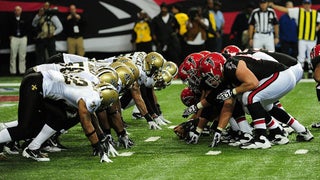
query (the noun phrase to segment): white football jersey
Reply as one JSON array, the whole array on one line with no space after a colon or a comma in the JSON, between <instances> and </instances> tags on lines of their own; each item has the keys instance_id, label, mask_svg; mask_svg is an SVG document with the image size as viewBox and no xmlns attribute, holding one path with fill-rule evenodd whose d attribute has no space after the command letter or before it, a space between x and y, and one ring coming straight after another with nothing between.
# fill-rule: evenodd
<instances>
[{"instance_id":1,"label":"white football jersey","mask_svg":"<svg viewBox=\"0 0 320 180\"><path fill-rule=\"evenodd\" d=\"M87 57L83 57L78 55L70 54L63 53L63 59L65 63L69 63L80 62L87 62L88 60L88 58Z\"/></svg>"},{"instance_id":2,"label":"white football jersey","mask_svg":"<svg viewBox=\"0 0 320 180\"><path fill-rule=\"evenodd\" d=\"M42 71L43 79L43 97L55 100L65 100L66 104L67 104L73 107L78 108L78 102L81 98L85 101L88 111L92 113L97 110L101 103L100 95L98 91L94 89L93 84L89 81L83 78L78 77L70 74L69 75L65 75L60 72L52 70Z\"/></svg>"},{"instance_id":3,"label":"white football jersey","mask_svg":"<svg viewBox=\"0 0 320 180\"><path fill-rule=\"evenodd\" d=\"M89 63L87 62L75 62L77 63L61 64L44 64L33 67L36 72L41 72L45 71L52 70L58 71L64 74L71 74L88 80L95 84L97 84L99 83L99 79L89 71Z\"/></svg>"}]
</instances>

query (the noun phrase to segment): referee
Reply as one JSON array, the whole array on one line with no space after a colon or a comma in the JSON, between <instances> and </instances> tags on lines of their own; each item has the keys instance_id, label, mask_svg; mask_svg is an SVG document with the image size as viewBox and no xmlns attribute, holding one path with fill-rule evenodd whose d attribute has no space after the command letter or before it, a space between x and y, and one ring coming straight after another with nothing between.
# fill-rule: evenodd
<instances>
[{"instance_id":1,"label":"referee","mask_svg":"<svg viewBox=\"0 0 320 180\"><path fill-rule=\"evenodd\" d=\"M249 45L255 49L262 49L270 51L275 51L275 46L279 41L279 29L278 20L276 15L273 9L269 8L268 9L268 4L267 0L259 0L259 8L254 9L251 14L249 20L249 31L248 29L249 35Z\"/></svg>"},{"instance_id":2,"label":"referee","mask_svg":"<svg viewBox=\"0 0 320 180\"><path fill-rule=\"evenodd\" d=\"M295 19L297 25L298 31L298 54L297 58L300 63L304 66L304 62L307 61L308 65L308 67L304 67L304 69L308 69L308 78L312 78L312 71L310 59L310 52L312 48L316 45L317 41L316 37L316 33L320 28L320 13L316 11L318 10L312 9L311 8L312 4L311 0L302 0L302 7L300 7L288 8L270 3L270 6L276 10L283 12L288 13L289 17Z\"/></svg>"}]
</instances>

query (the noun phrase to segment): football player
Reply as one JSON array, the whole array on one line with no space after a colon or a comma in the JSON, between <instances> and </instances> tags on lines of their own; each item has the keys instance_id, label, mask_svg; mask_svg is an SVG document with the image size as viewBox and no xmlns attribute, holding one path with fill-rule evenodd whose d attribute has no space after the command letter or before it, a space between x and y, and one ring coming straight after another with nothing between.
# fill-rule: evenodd
<instances>
[{"instance_id":1,"label":"football player","mask_svg":"<svg viewBox=\"0 0 320 180\"><path fill-rule=\"evenodd\" d=\"M296 83L297 84L301 79L303 75L303 70L300 63L294 58L283 53L263 51L252 51L252 50L244 52L241 52L240 49L235 46L227 46L224 51L225 52L232 56L242 56L247 57L247 56L255 58L253 59L263 60L267 60L272 61L279 62L287 66L291 70L295 77ZM298 134L296 138L297 141L309 141L314 137L312 136L308 136L308 134L305 127L291 115L285 111L285 110L282 106L279 101L276 101L273 107L268 113L277 120L284 124L285 124L292 128L289 131L289 132L293 130L297 132Z\"/></svg>"},{"instance_id":2,"label":"football player","mask_svg":"<svg viewBox=\"0 0 320 180\"><path fill-rule=\"evenodd\" d=\"M215 115L212 117L217 118L221 111L224 105L223 101L217 101L215 97L226 88L226 84L222 84L220 76L216 73L220 71L214 68L222 67L217 64L212 64L212 59L216 58L216 53L212 53L204 57L200 60L198 70L199 71L197 77L201 77L200 83L200 87L202 87L202 89L206 89L206 93L203 94L201 99L208 99L209 103L207 105L201 113L201 117L202 116L207 118L200 118L195 134L198 135L202 130L204 125L209 118L208 114ZM241 106L239 106L239 102L234 112L233 116L238 123L233 123L234 119L230 118L230 123L232 128L236 131L241 130L243 137L244 142L245 140L244 134L246 133L250 136L252 134L251 129L248 123L245 118L244 113ZM183 116L186 117L190 114L197 111L202 108L199 108L192 104L191 109L187 108ZM221 59L221 63L224 63L223 59ZM195 139L199 139L196 135Z\"/></svg>"},{"instance_id":3,"label":"football player","mask_svg":"<svg viewBox=\"0 0 320 180\"><path fill-rule=\"evenodd\" d=\"M224 128L227 121L231 117L234 102L237 95L242 95L241 99L244 106L246 106L253 120L255 131L255 138L249 143L239 146L244 149L268 148L272 147L269 141L266 137L266 123L268 124L272 121L271 116L266 112L273 107L273 103L290 91L296 85L296 79L291 70L282 64L270 61L262 61L256 60L250 57L235 57L229 57L225 63L219 66L224 68L220 70L226 82L230 83L233 88L226 90L218 95L217 98L229 103L229 109L223 109L223 113L219 120L219 124L214 137L214 141L219 141L221 129ZM310 137L313 137L309 131L306 128L304 133ZM275 134L281 133L278 128L272 129ZM219 58L224 58L221 54Z\"/></svg>"},{"instance_id":4,"label":"football player","mask_svg":"<svg viewBox=\"0 0 320 180\"><path fill-rule=\"evenodd\" d=\"M312 48L310 55L312 65L312 69L314 73L313 77L314 79L317 83L316 88L316 92L318 100L319 102L320 100L320 62L320 46L319 44ZM312 124L312 128L320 128L320 122Z\"/></svg>"},{"instance_id":5,"label":"football player","mask_svg":"<svg viewBox=\"0 0 320 180\"><path fill-rule=\"evenodd\" d=\"M71 75L64 75L61 73L53 70L50 70L39 73L33 73L29 74L24 77L20 87L20 92L18 114L18 126L2 130L0 133L1 135L0 142L5 142L13 140L25 139L34 137L36 132L35 129L42 129L38 136L33 141L39 143L30 143L28 147L24 149L23 156L34 159L38 161L49 161L50 159L40 152L39 148L44 141L58 130L62 129L61 122L66 119L65 111L61 106L59 100L64 100L69 105L78 109L81 124L87 137L100 156L100 160L109 162L111 160L104 154L108 151L102 142L99 142L97 135L91 122L91 115L99 108L103 108L110 105L118 97L118 93L112 85L108 84L99 84L95 87L90 81ZM46 120L45 124L41 122L42 118L36 118L39 114L39 110L43 111ZM60 104L58 106L51 102L52 100ZM44 137L41 132L45 132ZM47 136L49 131L51 135Z\"/></svg>"}]
</instances>

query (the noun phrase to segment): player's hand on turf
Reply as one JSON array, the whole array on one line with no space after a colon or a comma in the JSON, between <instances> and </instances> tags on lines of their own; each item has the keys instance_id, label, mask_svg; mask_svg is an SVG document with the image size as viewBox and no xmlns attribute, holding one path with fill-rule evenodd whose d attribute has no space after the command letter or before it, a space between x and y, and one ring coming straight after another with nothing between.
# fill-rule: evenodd
<instances>
[{"instance_id":1,"label":"player's hand on turf","mask_svg":"<svg viewBox=\"0 0 320 180\"><path fill-rule=\"evenodd\" d=\"M157 130L157 129L161 130L162 128L159 126L153 121L148 121L149 127L149 129L153 130Z\"/></svg>"},{"instance_id":2,"label":"player's hand on turf","mask_svg":"<svg viewBox=\"0 0 320 180\"><path fill-rule=\"evenodd\" d=\"M215 147L219 144L221 137L221 131L217 130L214 132L212 143L211 141L211 145L210 143L209 147Z\"/></svg>"},{"instance_id":3,"label":"player's hand on turf","mask_svg":"<svg viewBox=\"0 0 320 180\"><path fill-rule=\"evenodd\" d=\"M167 124L171 124L172 122L164 118L163 115L160 115L159 118Z\"/></svg>"},{"instance_id":4,"label":"player's hand on turf","mask_svg":"<svg viewBox=\"0 0 320 180\"><path fill-rule=\"evenodd\" d=\"M107 134L106 137L106 141L110 143L109 144L113 145L111 146L116 146L116 143L114 139L111 134Z\"/></svg>"},{"instance_id":5,"label":"player's hand on turf","mask_svg":"<svg viewBox=\"0 0 320 180\"><path fill-rule=\"evenodd\" d=\"M108 163L113 161L109 159L106 153L108 149L108 148L105 144L105 143L98 142L98 143L92 145L93 149L93 154L94 156L98 156L99 154L100 158L100 162L106 162Z\"/></svg>"},{"instance_id":6,"label":"player's hand on turf","mask_svg":"<svg viewBox=\"0 0 320 180\"><path fill-rule=\"evenodd\" d=\"M131 148L134 144L134 142L129 138L127 134L123 135L120 135L119 138L118 143L119 141L118 146L122 145L125 149Z\"/></svg>"},{"instance_id":7,"label":"player's hand on turf","mask_svg":"<svg viewBox=\"0 0 320 180\"><path fill-rule=\"evenodd\" d=\"M191 105L191 106L185 109L183 113L182 117L186 118L190 115L197 112L198 110L197 106L195 105Z\"/></svg>"},{"instance_id":8,"label":"player's hand on turf","mask_svg":"<svg viewBox=\"0 0 320 180\"><path fill-rule=\"evenodd\" d=\"M187 138L187 144L197 144L199 140L200 135L201 134L196 131L190 131L189 134L189 138Z\"/></svg>"},{"instance_id":9,"label":"player's hand on turf","mask_svg":"<svg viewBox=\"0 0 320 180\"><path fill-rule=\"evenodd\" d=\"M168 125L158 116L154 118L154 120L159 126L164 125Z\"/></svg>"}]
</instances>

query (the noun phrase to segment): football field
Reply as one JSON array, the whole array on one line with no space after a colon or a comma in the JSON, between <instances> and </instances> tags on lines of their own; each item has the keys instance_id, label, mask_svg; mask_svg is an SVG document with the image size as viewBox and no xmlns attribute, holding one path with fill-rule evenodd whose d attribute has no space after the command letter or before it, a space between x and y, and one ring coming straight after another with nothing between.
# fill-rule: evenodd
<instances>
[{"instance_id":1,"label":"football field","mask_svg":"<svg viewBox=\"0 0 320 180\"><path fill-rule=\"evenodd\" d=\"M221 143L218 147L210 148L208 146L212 138L208 136L201 137L198 145L189 145L179 139L173 132L172 127L186 120L181 116L185 107L180 100L180 92L186 86L178 83L156 92L164 117L173 123L166 126L161 126L163 130L149 130L145 119L135 120L131 117L132 108L123 111L123 116L128 125L127 130L135 144L131 149L125 149L121 147L116 148L121 156L110 158L114 163L100 163L98 157L92 156L92 149L79 124L71 129L60 138L62 144L68 147L68 150L55 153L49 153L50 162L37 162L19 155L9 155L7 160L0 161L0 179L113 179L176 180L181 179L185 180L228 179L279 179L283 180L290 179L320 179L320 129L311 129L311 123L320 121L320 105L317 100L315 90L315 82L300 82L295 89L285 96L281 101L285 109L304 125L309 128L315 138L310 142L296 142L294 133L289 136L290 142L286 145L276 145L269 149L261 150L244 150ZM0 122L5 122L17 119L17 101L0 101ZM0 90L0 100L9 95L18 95L18 87L10 87L10 84L1 85ZM19 84L20 78L6 78L0 77L0 83L14 83ZM220 151L220 154L212 155L206 155L210 151ZM145 141L151 137L155 137L156 141ZM300 154L296 154L299 150L307 150ZM112 131L113 137L117 140L116 134Z\"/></svg>"}]
</instances>

